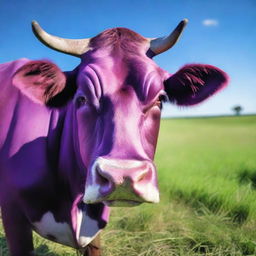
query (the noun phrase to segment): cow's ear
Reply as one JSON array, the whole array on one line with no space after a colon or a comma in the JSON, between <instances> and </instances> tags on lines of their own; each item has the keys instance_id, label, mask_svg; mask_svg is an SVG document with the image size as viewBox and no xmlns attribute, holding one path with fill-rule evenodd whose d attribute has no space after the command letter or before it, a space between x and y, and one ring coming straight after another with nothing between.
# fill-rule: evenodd
<instances>
[{"instance_id":1,"label":"cow's ear","mask_svg":"<svg viewBox=\"0 0 256 256\"><path fill-rule=\"evenodd\" d=\"M13 77L13 85L20 89L20 91L32 100L37 103L46 104L57 95L61 93L64 89L66 84L66 76L56 65L49 61L30 61L24 65L16 71Z\"/></svg>"},{"instance_id":2,"label":"cow's ear","mask_svg":"<svg viewBox=\"0 0 256 256\"><path fill-rule=\"evenodd\" d=\"M166 91L170 101L175 104L182 106L186 106L198 104L226 86L228 81L228 77L226 73L219 69L213 66L208 65L196 64L190 64L192 65L187 65L182 68L177 72L169 77L164 83Z\"/></svg>"}]
</instances>

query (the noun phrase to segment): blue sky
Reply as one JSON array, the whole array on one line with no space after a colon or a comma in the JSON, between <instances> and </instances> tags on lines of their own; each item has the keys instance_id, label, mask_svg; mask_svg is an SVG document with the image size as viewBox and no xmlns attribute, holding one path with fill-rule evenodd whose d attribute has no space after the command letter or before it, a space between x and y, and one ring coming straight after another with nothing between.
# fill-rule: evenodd
<instances>
[{"instance_id":1,"label":"blue sky","mask_svg":"<svg viewBox=\"0 0 256 256\"><path fill-rule=\"evenodd\" d=\"M229 74L231 81L228 88L206 102L195 107L189 108L179 108L172 105L165 106L163 116L184 116L201 115L232 114L231 107L237 104L243 105L244 113L256 113L256 0L250 0L157 0L63 0L59 1L49 0L34 1L30 0L0 0L0 30L2 34L0 38L0 63L6 62L24 57L32 59L50 59L60 66L64 70L71 70L79 63L79 59L56 52L43 46L32 34L30 23L34 19L38 21L44 29L50 33L67 38L76 38L91 37L108 28L115 27L126 27L132 29L146 37L154 37L166 35L184 18L188 18L189 22L179 42L170 50L156 57L155 61L164 69L173 73L186 63L204 63L217 66Z\"/></svg>"}]
</instances>

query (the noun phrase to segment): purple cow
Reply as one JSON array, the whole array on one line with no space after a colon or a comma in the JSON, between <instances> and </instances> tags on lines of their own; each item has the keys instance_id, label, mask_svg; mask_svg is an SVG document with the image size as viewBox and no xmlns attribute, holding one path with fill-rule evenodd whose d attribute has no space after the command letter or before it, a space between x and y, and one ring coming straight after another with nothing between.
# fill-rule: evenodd
<instances>
[{"instance_id":1,"label":"purple cow","mask_svg":"<svg viewBox=\"0 0 256 256\"><path fill-rule=\"evenodd\" d=\"M32 230L53 241L76 248L86 255L100 255L98 235L108 222L109 206L134 206L144 202L155 203L159 202L156 168L153 162L159 129L162 101L167 100L181 106L189 106L199 103L227 85L227 75L218 68L208 65L197 64L187 65L174 74L170 74L157 66L152 59L156 55L166 51L175 44L188 21L184 19L168 37L149 39L125 28L109 29L91 39L72 40L59 38L45 32L37 23L33 21L33 31L40 41L49 47L61 52L81 58L81 63L73 71L63 72L54 64L48 60L33 61L22 59L0 65L0 202L4 227L11 256L22 256L33 255Z\"/></svg>"}]
</instances>

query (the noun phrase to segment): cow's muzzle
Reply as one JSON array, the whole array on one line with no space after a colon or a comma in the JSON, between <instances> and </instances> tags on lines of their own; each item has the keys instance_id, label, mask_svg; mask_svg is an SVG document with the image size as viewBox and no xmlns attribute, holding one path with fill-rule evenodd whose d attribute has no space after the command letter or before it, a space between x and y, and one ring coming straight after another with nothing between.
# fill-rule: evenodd
<instances>
[{"instance_id":1,"label":"cow's muzzle","mask_svg":"<svg viewBox=\"0 0 256 256\"><path fill-rule=\"evenodd\" d=\"M127 160L113 159L107 159L100 156L93 165L91 171L88 176L85 190L84 201L86 203L92 203L103 202L110 206L128 206L137 205L144 202L155 203L159 202L159 193L157 183L157 179L155 167L150 161Z\"/></svg>"}]
</instances>

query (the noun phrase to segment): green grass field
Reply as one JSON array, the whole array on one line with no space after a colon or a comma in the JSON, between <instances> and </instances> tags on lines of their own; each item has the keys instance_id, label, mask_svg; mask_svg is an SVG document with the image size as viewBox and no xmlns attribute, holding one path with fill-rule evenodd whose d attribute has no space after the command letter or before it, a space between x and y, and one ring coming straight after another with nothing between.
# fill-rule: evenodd
<instances>
[{"instance_id":1,"label":"green grass field","mask_svg":"<svg viewBox=\"0 0 256 256\"><path fill-rule=\"evenodd\" d=\"M143 256L200 255L223 256L256 255L256 116L245 116L243 117L229 117L162 120L161 129L156 157L156 163L158 167L160 189L161 193L161 203L154 205L144 205L132 208L113 208L110 223L102 233L102 245L105 256ZM38 255L58 256L71 255L77 255L74 250L47 241L35 236L35 241ZM0 256L8 256L3 232L0 227Z\"/></svg>"}]
</instances>

